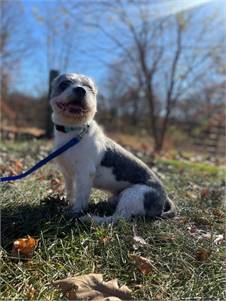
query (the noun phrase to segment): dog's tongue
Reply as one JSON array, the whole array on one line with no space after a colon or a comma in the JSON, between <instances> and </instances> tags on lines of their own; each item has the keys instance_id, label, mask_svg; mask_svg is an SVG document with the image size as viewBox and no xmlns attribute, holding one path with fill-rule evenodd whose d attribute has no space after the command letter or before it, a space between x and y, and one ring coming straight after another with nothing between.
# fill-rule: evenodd
<instances>
[{"instance_id":1,"label":"dog's tongue","mask_svg":"<svg viewBox=\"0 0 226 301\"><path fill-rule=\"evenodd\" d=\"M60 109L64 110L68 110L73 113L77 113L82 111L82 109L79 105L74 102L63 103L59 102L56 104L58 105Z\"/></svg>"}]
</instances>

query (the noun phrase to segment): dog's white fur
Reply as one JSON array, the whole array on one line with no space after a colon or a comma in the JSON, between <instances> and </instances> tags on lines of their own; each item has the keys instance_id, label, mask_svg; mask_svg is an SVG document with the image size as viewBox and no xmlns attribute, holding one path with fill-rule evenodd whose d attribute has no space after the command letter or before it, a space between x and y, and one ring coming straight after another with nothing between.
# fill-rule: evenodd
<instances>
[{"instance_id":1,"label":"dog's white fur","mask_svg":"<svg viewBox=\"0 0 226 301\"><path fill-rule=\"evenodd\" d=\"M114 159L114 152L109 152L111 160L104 165L103 160L108 148L108 144L111 143L116 151L125 155L133 161L134 157L117 144L109 140L98 125L93 119L96 112L96 98L97 90L92 80L82 75L76 74L64 74L55 79L52 85L51 104L53 111L52 119L55 124L66 126L73 126L75 130L66 133L55 130L55 147L59 147L80 133L82 127L90 123L89 131L79 143L61 155L57 160L65 180L66 197L70 204L74 213L77 214L85 210L87 207L92 187L102 189L110 192L119 199L114 215L110 217L86 216L82 220L93 219L97 222L111 222L121 218L128 219L135 215L145 216L147 212L144 205L144 198L145 194L152 193L154 189L145 183L131 183L127 175L123 175L122 179L118 179L113 168L109 167ZM86 94L84 98L84 109L75 113L71 113L67 108L68 103L73 100L73 88L78 87L82 87L86 90ZM162 212L162 217L174 215L174 204L168 199L171 207L169 212ZM142 167L148 168L138 158L135 163ZM69 84L63 84L63 89L60 89L61 83L69 80ZM115 159L119 161L119 156Z\"/></svg>"}]
</instances>

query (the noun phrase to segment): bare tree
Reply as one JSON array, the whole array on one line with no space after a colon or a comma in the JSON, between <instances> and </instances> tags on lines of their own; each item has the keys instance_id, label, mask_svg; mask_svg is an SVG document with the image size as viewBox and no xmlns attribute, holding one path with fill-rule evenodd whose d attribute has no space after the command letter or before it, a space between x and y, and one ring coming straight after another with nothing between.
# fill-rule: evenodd
<instances>
[{"instance_id":1,"label":"bare tree","mask_svg":"<svg viewBox=\"0 0 226 301\"><path fill-rule=\"evenodd\" d=\"M0 43L1 74L1 94L4 100L8 93L9 87L12 80L16 80L22 60L26 59L27 56L31 54L32 40L25 22L24 19L24 9L23 5L21 1L10 1L2 0L0 3L1 20Z\"/></svg>"},{"instance_id":2,"label":"bare tree","mask_svg":"<svg viewBox=\"0 0 226 301\"><path fill-rule=\"evenodd\" d=\"M69 18L67 12L68 10L66 1L60 1L58 2L54 1L45 4L45 11L40 10L37 6L33 10L33 14L37 23L40 27L42 33L42 38L41 42L43 46L42 51L46 64L46 77L50 71L49 87L53 78L60 72L67 72L69 67L74 64L78 69L78 64L79 60L77 59L81 44L79 29L81 16L78 15L78 9L74 9L74 18ZM47 115L45 128L47 137L51 137L52 133L51 110L49 104L49 97L46 98ZM47 79L45 76L45 83L47 89ZM50 89L48 94L50 96Z\"/></svg>"},{"instance_id":3,"label":"bare tree","mask_svg":"<svg viewBox=\"0 0 226 301\"><path fill-rule=\"evenodd\" d=\"M107 106L110 111L116 112L118 116L122 116L126 115L130 118L131 124L135 125L139 125L139 117L144 107L144 96L140 87L136 81L130 80L128 82L128 75L130 72L126 59L122 57L116 62L114 61L109 67L110 72L108 72L108 76L105 81L106 81L105 86L105 92L108 96L106 102L107 100Z\"/></svg>"},{"instance_id":4,"label":"bare tree","mask_svg":"<svg viewBox=\"0 0 226 301\"><path fill-rule=\"evenodd\" d=\"M57 2L48 2L45 7L45 12L36 7L33 10L33 14L37 22L40 26L43 32L42 39L42 43L44 46L43 52L45 56L46 62L46 68L48 72L51 69L59 70L61 72L66 72L70 66L76 63L78 65L78 57L82 42L82 34L79 29L82 22L82 18L77 7L75 9L73 12L73 18L68 18L68 5L65 1L61 1Z\"/></svg>"},{"instance_id":5,"label":"bare tree","mask_svg":"<svg viewBox=\"0 0 226 301\"><path fill-rule=\"evenodd\" d=\"M140 88L144 94L149 108L150 124L150 134L153 135L156 150L159 151L163 146L165 135L170 122L170 118L175 107L179 100L189 95L189 93L200 88L201 83L204 83L200 79L206 78L208 81L208 74L215 63L213 58L217 57L213 55L221 46L222 42L221 38L216 37L212 39L215 33L215 29L219 20L211 16L200 19L194 11L190 11L163 18L155 19L152 14L150 1L126 1L118 0L113 2L105 1L96 2L92 8L92 18L88 25L99 30L106 38L105 44L109 43L112 52L115 48L116 57L123 57L127 65L125 70L126 76L129 86L134 85Z\"/></svg>"}]
</instances>

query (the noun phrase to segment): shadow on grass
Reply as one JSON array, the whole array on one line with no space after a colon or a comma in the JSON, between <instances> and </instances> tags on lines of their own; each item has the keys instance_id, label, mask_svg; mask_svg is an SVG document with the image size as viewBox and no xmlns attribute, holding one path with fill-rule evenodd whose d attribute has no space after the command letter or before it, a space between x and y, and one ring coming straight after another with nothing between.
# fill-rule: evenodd
<instances>
[{"instance_id":1,"label":"shadow on grass","mask_svg":"<svg viewBox=\"0 0 226 301\"><path fill-rule=\"evenodd\" d=\"M35 237L39 237L41 232L47 236L52 237L56 235L59 237L63 237L67 235L75 226L80 228L80 230L90 230L89 226L81 223L77 218L72 215L65 201L57 196L52 196L41 200L39 204L19 204L15 206L9 206L1 209L2 223L2 229L1 233L2 241L2 246L7 249L15 239L28 235ZM107 201L102 201L97 204L91 203L86 211L89 213L101 215L111 215L115 208L113 205L111 207Z\"/></svg>"}]
</instances>

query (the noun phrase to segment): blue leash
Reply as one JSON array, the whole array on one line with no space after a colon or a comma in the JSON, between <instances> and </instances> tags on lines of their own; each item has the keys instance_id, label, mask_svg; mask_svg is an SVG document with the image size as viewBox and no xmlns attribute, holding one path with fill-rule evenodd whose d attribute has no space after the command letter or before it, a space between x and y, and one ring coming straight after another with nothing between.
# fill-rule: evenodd
<instances>
[{"instance_id":1,"label":"blue leash","mask_svg":"<svg viewBox=\"0 0 226 301\"><path fill-rule=\"evenodd\" d=\"M7 182L19 180L29 175L46 164L50 161L64 152L75 145L78 144L83 137L88 131L89 127L89 125L87 125L85 129L83 129L79 135L75 137L70 140L65 144L51 153L45 158L40 161L31 168L24 172L18 175L13 176L3 177L0 178L0 182Z\"/></svg>"}]
</instances>

